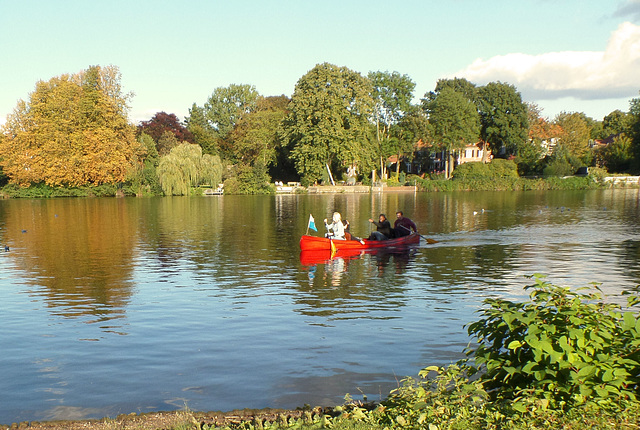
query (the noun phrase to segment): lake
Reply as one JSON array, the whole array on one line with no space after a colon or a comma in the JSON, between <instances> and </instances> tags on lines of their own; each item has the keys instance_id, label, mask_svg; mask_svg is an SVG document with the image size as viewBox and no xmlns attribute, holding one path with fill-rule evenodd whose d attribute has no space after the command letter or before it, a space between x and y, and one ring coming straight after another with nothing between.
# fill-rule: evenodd
<instances>
[{"instance_id":1,"label":"lake","mask_svg":"<svg viewBox=\"0 0 640 430\"><path fill-rule=\"evenodd\" d=\"M432 364L447 364L460 358L469 341L465 328L487 297L521 299L533 273L544 273L552 283L577 287L598 281L609 300L623 302L618 293L640 284L640 190L632 189L586 191L352 194L200 197L0 200L0 342L1 346L0 423L39 420L99 418L121 414L188 408L202 411L340 404L347 393L356 399L381 400L404 377ZM351 222L351 233L367 237L371 229L367 220L385 212L392 221L398 208L417 223L422 234L439 242L420 245L399 253L374 253L320 262L301 260L299 238L306 233L310 213L323 235L322 220L337 210Z\"/></svg>"}]
</instances>

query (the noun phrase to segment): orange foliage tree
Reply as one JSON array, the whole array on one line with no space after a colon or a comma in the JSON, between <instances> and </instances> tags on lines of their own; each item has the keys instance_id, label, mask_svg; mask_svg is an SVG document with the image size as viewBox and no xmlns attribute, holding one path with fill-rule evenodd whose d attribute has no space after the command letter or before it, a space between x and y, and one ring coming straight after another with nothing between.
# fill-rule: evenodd
<instances>
[{"instance_id":1,"label":"orange foliage tree","mask_svg":"<svg viewBox=\"0 0 640 430\"><path fill-rule=\"evenodd\" d=\"M48 82L38 81L34 92L30 94L28 103L21 99L1 130L3 137L0 141L0 166L10 182L26 186L42 182L54 186L73 186L111 184L124 181L131 166L139 163L145 149L135 138L135 129L128 121L127 115L129 95L123 95L120 86L120 74L115 66L102 67L94 66L80 73L52 78Z\"/></svg>"}]
</instances>

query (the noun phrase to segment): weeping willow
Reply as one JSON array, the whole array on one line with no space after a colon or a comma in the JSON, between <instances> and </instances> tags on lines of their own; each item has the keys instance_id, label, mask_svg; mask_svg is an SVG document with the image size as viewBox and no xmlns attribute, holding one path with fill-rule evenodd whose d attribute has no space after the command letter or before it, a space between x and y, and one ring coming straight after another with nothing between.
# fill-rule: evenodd
<instances>
[{"instance_id":1,"label":"weeping willow","mask_svg":"<svg viewBox=\"0 0 640 430\"><path fill-rule=\"evenodd\" d=\"M157 168L157 173L163 192L167 195L189 195L192 187L196 187L202 184L208 184L213 186L221 181L222 167L219 156L213 156L206 154L203 156L201 146L187 143L184 143L171 149L170 153L162 157Z\"/></svg>"}]
</instances>

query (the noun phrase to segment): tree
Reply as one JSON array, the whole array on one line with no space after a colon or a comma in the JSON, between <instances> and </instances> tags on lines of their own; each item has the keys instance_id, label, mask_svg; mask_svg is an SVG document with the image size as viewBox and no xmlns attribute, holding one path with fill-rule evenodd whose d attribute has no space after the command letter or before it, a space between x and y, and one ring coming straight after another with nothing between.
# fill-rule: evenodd
<instances>
[{"instance_id":1,"label":"tree","mask_svg":"<svg viewBox=\"0 0 640 430\"><path fill-rule=\"evenodd\" d=\"M172 149L176 147L183 142L179 142L174 133L168 130L166 130L158 139L156 144L157 150L159 156L163 156L169 154Z\"/></svg>"},{"instance_id":2,"label":"tree","mask_svg":"<svg viewBox=\"0 0 640 430\"><path fill-rule=\"evenodd\" d=\"M626 113L619 110L616 110L605 116L602 123L603 129L601 135L603 139L614 135L618 135L624 133L628 135L630 133L633 123L633 115L630 113Z\"/></svg>"},{"instance_id":3,"label":"tree","mask_svg":"<svg viewBox=\"0 0 640 430\"><path fill-rule=\"evenodd\" d=\"M396 169L398 177L401 155L410 154L410 158L413 159L413 156L420 143L424 144L430 141L431 130L429 122L425 114L418 109L404 116L398 124L392 128L391 134L397 145L395 152L398 158L397 169Z\"/></svg>"},{"instance_id":4,"label":"tree","mask_svg":"<svg viewBox=\"0 0 640 430\"><path fill-rule=\"evenodd\" d=\"M499 82L492 82L478 89L479 108L481 127L480 133L482 140L488 143L493 153L497 153L501 148L505 148L508 155L517 155L527 142L529 125L528 124L528 111L526 106L523 102L520 94L514 86Z\"/></svg>"},{"instance_id":5,"label":"tree","mask_svg":"<svg viewBox=\"0 0 640 430\"><path fill-rule=\"evenodd\" d=\"M543 165L543 159L551 153L551 149L563 130L558 125L551 122L547 118L542 116L542 109L537 105L533 103L526 103L529 127L528 132L528 142L523 145L518 151L516 158L518 167L518 171L521 176L528 175L537 175L542 173Z\"/></svg>"},{"instance_id":6,"label":"tree","mask_svg":"<svg viewBox=\"0 0 640 430\"><path fill-rule=\"evenodd\" d=\"M4 137L0 143L0 165L11 182L25 186L41 182L51 185L81 186L123 182L132 165L139 163L145 149L135 138L135 133L127 118L127 106L129 95L120 94L119 73L115 67L93 66L77 75L63 75L45 82L39 81L34 92L30 94L29 102L20 101L2 129Z\"/></svg>"},{"instance_id":7,"label":"tree","mask_svg":"<svg viewBox=\"0 0 640 430\"><path fill-rule=\"evenodd\" d=\"M162 190L157 175L156 168L159 162L159 155L156 148L156 142L148 135L143 133L138 136L138 141L147 150L142 165L137 164L132 167L127 176L125 187L131 193L139 196L144 195L162 195Z\"/></svg>"},{"instance_id":8,"label":"tree","mask_svg":"<svg viewBox=\"0 0 640 430\"><path fill-rule=\"evenodd\" d=\"M474 102L461 93L449 87L445 87L436 94L428 98L427 102L423 105L427 112L430 123L432 127L434 141L445 153L446 158L445 173L447 178L451 177L454 160L454 151L463 149L467 144L477 142L480 129L480 119Z\"/></svg>"},{"instance_id":9,"label":"tree","mask_svg":"<svg viewBox=\"0 0 640 430\"><path fill-rule=\"evenodd\" d=\"M591 130L588 119L584 113L572 113L562 112L556 116L555 122L562 130L559 139L559 143L572 155L580 159L586 164L589 157L589 143Z\"/></svg>"},{"instance_id":10,"label":"tree","mask_svg":"<svg viewBox=\"0 0 640 430\"><path fill-rule=\"evenodd\" d=\"M424 98L422 100L423 109L427 109L429 104L435 99L440 92L446 88L448 88L462 94L467 99L478 105L478 89L475 84L472 83L464 78L454 78L452 79L442 79L438 80L434 91L425 94Z\"/></svg>"},{"instance_id":11,"label":"tree","mask_svg":"<svg viewBox=\"0 0 640 430\"><path fill-rule=\"evenodd\" d=\"M194 143L194 138L191 132L183 125L175 114L168 114L164 112L157 112L150 120L141 122L137 129L138 135L145 133L153 138L157 143L165 132L171 132L177 141L181 142L185 141L190 143Z\"/></svg>"},{"instance_id":12,"label":"tree","mask_svg":"<svg viewBox=\"0 0 640 430\"><path fill-rule=\"evenodd\" d=\"M614 137L613 141L603 148L602 153L602 157L604 164L609 172L625 172L629 170L632 164L633 160L632 140L624 133Z\"/></svg>"},{"instance_id":13,"label":"tree","mask_svg":"<svg viewBox=\"0 0 640 430\"><path fill-rule=\"evenodd\" d=\"M321 178L327 165L336 170L343 170L348 166L354 165L366 172L373 167L375 154L368 135L370 125L368 121L373 111L374 103L371 97L371 83L358 73L344 67L340 67L327 63L316 65L297 82L290 106L290 111L283 123L286 139L291 148L291 156L304 183L312 183Z\"/></svg>"},{"instance_id":14,"label":"tree","mask_svg":"<svg viewBox=\"0 0 640 430\"><path fill-rule=\"evenodd\" d=\"M632 148L635 158L635 168L640 170L640 98L634 98L630 100L630 107L629 112L632 117L630 131L630 135L632 139Z\"/></svg>"},{"instance_id":15,"label":"tree","mask_svg":"<svg viewBox=\"0 0 640 430\"><path fill-rule=\"evenodd\" d=\"M248 165L253 165L259 160L263 166L273 165L276 161L276 151L281 145L281 137L279 129L286 114L286 110L289 100L285 95L274 97L259 97L255 110L241 117L227 139L229 143L228 148L225 152L229 154L233 161Z\"/></svg>"},{"instance_id":16,"label":"tree","mask_svg":"<svg viewBox=\"0 0 640 430\"><path fill-rule=\"evenodd\" d=\"M563 145L558 145L552 154L546 157L544 161L545 166L542 172L544 176L558 176L562 177L574 174L580 166L585 163Z\"/></svg>"},{"instance_id":17,"label":"tree","mask_svg":"<svg viewBox=\"0 0 640 430\"><path fill-rule=\"evenodd\" d=\"M533 142L541 142L550 140L558 137L562 131L558 125L549 121L548 118L542 116L542 110L536 103L526 103L529 127L528 134L528 139Z\"/></svg>"},{"instance_id":18,"label":"tree","mask_svg":"<svg viewBox=\"0 0 640 430\"><path fill-rule=\"evenodd\" d=\"M379 155L385 160L392 154L397 154L398 159L397 168L399 174L400 159L407 146L401 136L402 132L397 126L404 116L410 113L416 109L411 103L415 84L408 75L402 75L398 72L378 72L369 72L368 77L373 87L372 96L375 102L374 119L376 126L376 138L379 149ZM383 176L385 163L381 163L381 176ZM396 136L392 136L392 127L396 128L395 132Z\"/></svg>"},{"instance_id":19,"label":"tree","mask_svg":"<svg viewBox=\"0 0 640 430\"><path fill-rule=\"evenodd\" d=\"M217 133L209 126L204 109L204 108L198 106L194 103L189 111L189 115L185 120L187 128L194 138L194 143L198 144L206 154L215 155L219 154L219 151L217 139Z\"/></svg>"},{"instance_id":20,"label":"tree","mask_svg":"<svg viewBox=\"0 0 640 430\"><path fill-rule=\"evenodd\" d=\"M231 84L229 87L217 87L202 108L194 104L186 120L187 128L196 136L196 140L204 144L207 153L217 153L220 147L221 141L224 141L242 116L255 110L259 94L253 85L242 84ZM212 142L216 142L216 148L212 148Z\"/></svg>"},{"instance_id":21,"label":"tree","mask_svg":"<svg viewBox=\"0 0 640 430\"><path fill-rule=\"evenodd\" d=\"M222 166L219 157L206 154L202 155L202 150L198 145L186 143L185 143L173 148L169 154L161 158L157 170L158 177L163 191L167 195L189 195L191 187L195 187L202 184L212 185L220 182L222 174Z\"/></svg>"}]
</instances>

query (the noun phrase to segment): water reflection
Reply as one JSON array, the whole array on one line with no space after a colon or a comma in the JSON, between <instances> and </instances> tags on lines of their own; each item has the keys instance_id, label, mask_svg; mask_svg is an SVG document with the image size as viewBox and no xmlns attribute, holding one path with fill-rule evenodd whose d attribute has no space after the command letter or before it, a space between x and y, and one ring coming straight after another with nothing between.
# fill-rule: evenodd
<instances>
[{"instance_id":1,"label":"water reflection","mask_svg":"<svg viewBox=\"0 0 640 430\"><path fill-rule=\"evenodd\" d=\"M407 268L411 260L416 256L418 252L416 248L409 248L401 250L381 250L371 255L375 258L379 278L380 277L384 277L387 272L393 275L397 275L403 273Z\"/></svg>"},{"instance_id":2,"label":"water reflection","mask_svg":"<svg viewBox=\"0 0 640 430\"><path fill-rule=\"evenodd\" d=\"M343 274L346 273L352 260L364 258L367 258L374 262L377 269L377 276L384 277L389 267L393 267L392 274L399 274L403 273L412 258L414 258L417 252L417 247L408 247L400 249L396 248L392 249L346 250L338 250L333 253L329 250L322 250L302 251L300 254L300 264L305 267L309 274L309 279L312 283L316 277L317 269L317 265L324 265L324 275L323 280L329 279L331 285L340 287Z\"/></svg>"},{"instance_id":3,"label":"water reflection","mask_svg":"<svg viewBox=\"0 0 640 430\"><path fill-rule=\"evenodd\" d=\"M76 200L61 199L57 200L25 200L14 202L2 215L4 229L3 240L11 250L7 255L13 262L16 268L24 273L23 280L32 286L31 293L42 297L57 315L69 318L92 316L95 322L101 323L121 316L130 297L132 285L130 279L136 234L137 213L132 213L130 206L124 203L93 199Z\"/></svg>"},{"instance_id":4,"label":"water reflection","mask_svg":"<svg viewBox=\"0 0 640 430\"><path fill-rule=\"evenodd\" d=\"M538 272L550 274L550 282L581 287L592 281L604 282L603 291L634 287L640 280L640 214L637 190L599 190L594 192L442 193L300 196L224 196L220 198L80 199L0 201L0 245L10 245L11 252L0 252L0 319L5 391L13 394L0 403L0 422L92 415L96 419L104 415L188 406L198 410L339 403L345 393L386 394L385 384L430 364L444 364L456 359L469 340L464 328L486 297L517 296L530 281L522 276ZM402 209L420 226L420 232L441 242L397 252L382 251L312 255L299 253L299 239L306 229L310 212L319 220L336 210L350 220L353 234L367 236L370 216Z\"/></svg>"}]
</instances>

